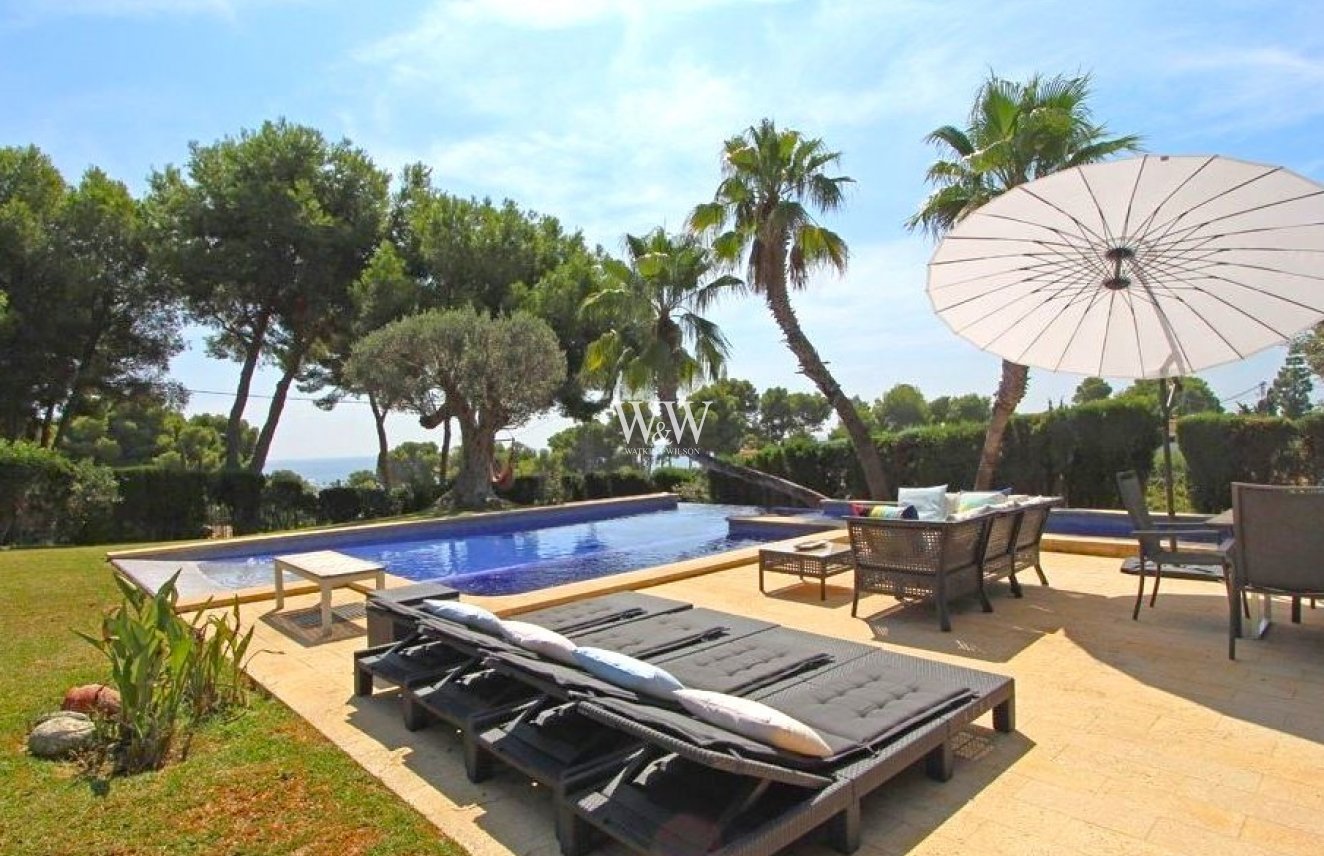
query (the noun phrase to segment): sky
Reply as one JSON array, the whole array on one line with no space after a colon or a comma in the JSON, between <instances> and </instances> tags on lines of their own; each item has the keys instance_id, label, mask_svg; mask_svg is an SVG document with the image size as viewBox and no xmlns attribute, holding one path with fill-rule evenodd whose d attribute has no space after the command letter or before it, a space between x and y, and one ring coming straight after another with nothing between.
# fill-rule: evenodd
<instances>
[{"instance_id":1,"label":"sky","mask_svg":"<svg viewBox=\"0 0 1324 856\"><path fill-rule=\"evenodd\" d=\"M94 164L141 194L152 171L187 161L189 142L207 144L280 116L350 140L392 173L411 161L428 163L438 186L454 194L512 200L582 231L589 242L619 253L624 234L681 226L693 205L710 199L719 179L721 142L768 116L841 152L840 171L853 178L844 209L824 219L851 247L847 273L817 276L793 299L804 328L848 393L872 400L898 382L915 383L927 397L995 390L1000 361L956 337L933 313L924 289L931 239L905 230L904 222L926 195L923 173L935 154L923 137L936 126L964 123L974 92L989 73L1020 80L1034 73L1092 74L1094 116L1116 134L1141 133L1147 151L1165 154L1220 154L1284 166L1324 181L1324 6L1317 2L941 2L874 0L446 0L435 2L180 0L0 0L0 145L38 145L72 181ZM728 373L759 386L810 390L760 301L734 297L711 313L734 345ZM376 442L366 406L347 403L329 413L297 400L286 408L271 454L276 459L372 454ZM190 348L172 362L172 376L194 391L189 410L226 412L239 367L205 357L200 330L189 330ZM1281 348L1202 375L1221 396L1230 398L1272 378L1284 360ZM1024 411L1069 397L1080 377L1034 371ZM516 430L519 441L536 447L568 423L550 416ZM388 424L392 442L433 438L402 414ZM270 394L277 376L266 369L253 390ZM246 418L260 425L267 402L254 399Z\"/></svg>"}]
</instances>

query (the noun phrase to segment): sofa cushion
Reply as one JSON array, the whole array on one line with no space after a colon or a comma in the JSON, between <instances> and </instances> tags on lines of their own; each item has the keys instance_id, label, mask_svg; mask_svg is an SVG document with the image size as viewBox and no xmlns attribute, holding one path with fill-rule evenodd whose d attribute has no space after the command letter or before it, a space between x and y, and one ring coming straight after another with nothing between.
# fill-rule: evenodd
<instances>
[{"instance_id":1,"label":"sofa cushion","mask_svg":"<svg viewBox=\"0 0 1324 856\"><path fill-rule=\"evenodd\" d=\"M868 517L879 519L907 519L912 520L917 519L917 513L914 505L876 505L869 509Z\"/></svg>"},{"instance_id":2,"label":"sofa cushion","mask_svg":"<svg viewBox=\"0 0 1324 856\"><path fill-rule=\"evenodd\" d=\"M898 490L898 505L909 505L914 507L916 514L916 519L927 521L938 521L946 519L948 515L947 500L947 484L920 488L909 487L903 487Z\"/></svg>"},{"instance_id":3,"label":"sofa cushion","mask_svg":"<svg viewBox=\"0 0 1324 856\"><path fill-rule=\"evenodd\" d=\"M1004 503L1009 499L1011 487L1003 490L993 491L966 491L959 494L958 506L954 513L967 512L980 507Z\"/></svg>"}]
</instances>

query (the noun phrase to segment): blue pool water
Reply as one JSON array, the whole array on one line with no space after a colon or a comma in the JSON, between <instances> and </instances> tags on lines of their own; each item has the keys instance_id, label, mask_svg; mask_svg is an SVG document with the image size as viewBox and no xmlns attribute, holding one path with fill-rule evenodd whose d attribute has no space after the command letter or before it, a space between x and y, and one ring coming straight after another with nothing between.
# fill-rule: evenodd
<instances>
[{"instance_id":1,"label":"blue pool water","mask_svg":"<svg viewBox=\"0 0 1324 856\"><path fill-rule=\"evenodd\" d=\"M389 573L416 581L440 581L466 594L485 595L513 594L703 556L786 537L786 533L755 533L733 536L728 533L727 517L759 513L754 507L681 503L675 510L653 511L601 520L506 531L459 534L448 537L419 534L405 540L398 533L342 546L330 545L326 548L384 564ZM271 584L273 552L198 561L198 568L215 582L232 589Z\"/></svg>"}]
</instances>

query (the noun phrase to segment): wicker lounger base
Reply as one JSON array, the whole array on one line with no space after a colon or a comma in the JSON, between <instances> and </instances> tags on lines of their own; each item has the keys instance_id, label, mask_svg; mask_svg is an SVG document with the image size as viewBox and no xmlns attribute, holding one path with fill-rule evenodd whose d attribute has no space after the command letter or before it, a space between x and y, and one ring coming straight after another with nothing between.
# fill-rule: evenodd
<instances>
[{"instance_id":1,"label":"wicker lounger base","mask_svg":"<svg viewBox=\"0 0 1324 856\"><path fill-rule=\"evenodd\" d=\"M649 743L632 766L571 796L558 810L558 836L566 856L584 853L603 833L637 852L660 856L772 854L819 828L826 830L834 847L849 854L859 846L861 799L914 764L923 761L929 776L942 781L953 773L952 739L961 729L991 710L997 731L1014 731L1014 684L1012 679L901 655L881 654L842 667L842 675L859 668L923 680L956 681L968 686L974 694L949 711L874 749L869 755L832 771L828 785L813 786L813 772L807 770L805 786L796 786L794 771L772 770L720 753L674 742L606 705L584 702L580 710L591 719ZM764 699L773 705L797 691L791 688Z\"/></svg>"},{"instance_id":2,"label":"wicker lounger base","mask_svg":"<svg viewBox=\"0 0 1324 856\"><path fill-rule=\"evenodd\" d=\"M438 678L453 671L469 660L443 642L404 642L386 644L354 652L354 677L355 695L364 696L373 694L374 678L393 686L405 686L409 684Z\"/></svg>"}]
</instances>

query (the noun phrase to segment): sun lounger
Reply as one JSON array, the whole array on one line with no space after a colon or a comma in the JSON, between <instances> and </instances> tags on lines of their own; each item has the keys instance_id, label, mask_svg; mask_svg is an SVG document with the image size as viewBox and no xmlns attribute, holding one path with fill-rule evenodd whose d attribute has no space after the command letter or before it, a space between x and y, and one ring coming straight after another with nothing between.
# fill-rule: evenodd
<instances>
[{"instance_id":1,"label":"sun lounger","mask_svg":"<svg viewBox=\"0 0 1324 856\"><path fill-rule=\"evenodd\" d=\"M399 642L364 649L354 654L355 695L369 695L373 692L374 678L391 686L404 686L444 675L473 657L472 651L458 651L444 640L430 639L418 631ZM520 620L539 625L569 636L657 615L676 613L691 609L691 604L666 598L632 592L621 592L533 611L515 616ZM408 618L417 627L421 620L435 620L433 616L421 609L403 604L383 602L382 606Z\"/></svg>"},{"instance_id":2,"label":"sun lounger","mask_svg":"<svg viewBox=\"0 0 1324 856\"><path fill-rule=\"evenodd\" d=\"M480 781L490 773L490 756L474 738L491 723L516 717L521 708L536 704L544 696L541 688L486 666L486 659L496 654L525 659L531 656L514 646L465 628L439 627L425 619L419 626L450 636L453 648L467 652L470 660L432 679L404 684L401 695L403 712L407 728L414 731L438 720L459 730L464 746L467 772L474 781ZM577 644L605 648L646 660L673 659L686 652L693 653L772 628L773 624L706 609L692 609L649 617L572 635ZM563 666L570 673L591 681L590 675ZM597 690L611 685L599 684Z\"/></svg>"},{"instance_id":3,"label":"sun lounger","mask_svg":"<svg viewBox=\"0 0 1324 856\"><path fill-rule=\"evenodd\" d=\"M1012 679L877 650L867 656L817 674L796 685L761 697L763 702L815 728L834 750L833 756L820 760L781 751L661 706L608 697L576 702L576 712L599 726L642 743L623 768L569 793L557 807L558 837L567 856L583 853L600 832L638 852L671 856L690 854L771 854L826 824L835 847L847 853L858 847L860 799L921 759L932 777L945 781L952 772L951 739L956 731L991 709L998 731L1014 729L1014 688Z\"/></svg>"},{"instance_id":4,"label":"sun lounger","mask_svg":"<svg viewBox=\"0 0 1324 856\"><path fill-rule=\"evenodd\" d=\"M495 654L488 661L492 668L538 691L539 699L510 719L492 721L477 733L479 753L490 753L492 759L478 758L478 769L485 774L496 758L550 789L554 799L560 801L567 790L620 768L627 756L641 748L637 738L606 728L579 715L576 702L585 698L613 698L641 703L639 696L597 679L575 668L517 654ZM756 698L801 683L815 675L870 655L877 648L769 625L766 629L716 644L654 660L688 687Z\"/></svg>"}]
</instances>

